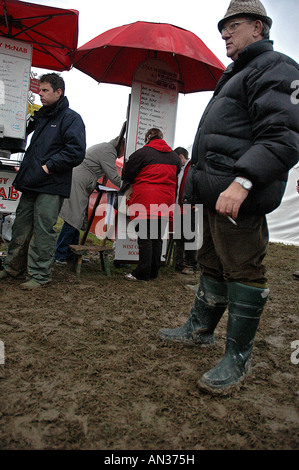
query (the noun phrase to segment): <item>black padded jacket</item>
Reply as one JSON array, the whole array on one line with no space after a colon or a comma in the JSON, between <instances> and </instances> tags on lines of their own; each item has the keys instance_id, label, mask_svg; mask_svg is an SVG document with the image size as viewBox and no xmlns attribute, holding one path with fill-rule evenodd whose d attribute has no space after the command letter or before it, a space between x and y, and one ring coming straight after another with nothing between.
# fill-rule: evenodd
<instances>
[{"instance_id":1,"label":"black padded jacket","mask_svg":"<svg viewBox=\"0 0 299 470\"><path fill-rule=\"evenodd\" d=\"M271 212L280 204L285 188L289 170L298 162L299 150L299 104L295 97L294 87L299 84L299 65L286 55L273 51L272 41L261 40L245 48L239 55L238 59L228 66L218 83L214 93L201 119L192 150L191 166L185 186L184 203L201 203L211 208L215 208L219 194L227 188L236 176L244 176L252 181L253 187L240 209L240 213L253 213L261 215Z\"/></svg>"}]
</instances>

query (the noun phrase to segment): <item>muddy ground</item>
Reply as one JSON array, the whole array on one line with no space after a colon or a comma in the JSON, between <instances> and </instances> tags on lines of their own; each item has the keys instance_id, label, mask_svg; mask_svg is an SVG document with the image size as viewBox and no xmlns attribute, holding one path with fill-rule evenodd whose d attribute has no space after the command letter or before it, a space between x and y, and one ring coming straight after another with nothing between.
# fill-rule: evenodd
<instances>
[{"instance_id":1,"label":"muddy ground","mask_svg":"<svg viewBox=\"0 0 299 470\"><path fill-rule=\"evenodd\" d=\"M150 282L131 283L123 279L123 270L113 269L112 277L106 277L101 270L98 258L83 266L80 279L68 267L54 266L52 285L32 292L24 292L19 287L21 281L3 280L0 287L1 303L0 338L5 348L5 361L0 366L0 449L5 450L96 450L275 450L293 450L299 447L298 385L299 355L291 346L298 338L298 301L299 281L292 278L292 272L299 268L298 247L272 244L266 260L271 293L259 327L252 356L253 372L242 390L232 397L214 398L199 391L196 384L201 374L211 368L223 355L227 315L223 317L217 330L215 346L207 349L164 347L156 337L160 327L175 327L184 323L195 295L186 285L198 283L199 275L181 275L168 267L162 269L158 279Z\"/></svg>"}]
</instances>

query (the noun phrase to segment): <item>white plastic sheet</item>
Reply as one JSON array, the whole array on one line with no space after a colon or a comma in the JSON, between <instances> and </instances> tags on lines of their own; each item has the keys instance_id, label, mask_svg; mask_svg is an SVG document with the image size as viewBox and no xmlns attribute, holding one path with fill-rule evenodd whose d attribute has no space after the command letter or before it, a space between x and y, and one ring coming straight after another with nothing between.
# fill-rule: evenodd
<instances>
[{"instance_id":1,"label":"white plastic sheet","mask_svg":"<svg viewBox=\"0 0 299 470\"><path fill-rule=\"evenodd\" d=\"M270 239L271 242L299 245L299 195L296 189L296 181L299 180L299 165L296 165L289 173L289 177L284 196L280 205L275 211L267 215L267 219Z\"/></svg>"}]
</instances>

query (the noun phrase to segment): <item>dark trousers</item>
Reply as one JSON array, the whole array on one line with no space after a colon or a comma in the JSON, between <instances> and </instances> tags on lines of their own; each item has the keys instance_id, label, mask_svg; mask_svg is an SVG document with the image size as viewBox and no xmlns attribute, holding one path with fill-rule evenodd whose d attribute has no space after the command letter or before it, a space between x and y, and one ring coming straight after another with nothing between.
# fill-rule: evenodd
<instances>
[{"instance_id":1,"label":"dark trousers","mask_svg":"<svg viewBox=\"0 0 299 470\"><path fill-rule=\"evenodd\" d=\"M197 250L185 250L185 243L194 243L194 238L190 240L185 238L183 234L183 214L180 217L180 221L181 239L175 239L176 247L176 269L181 270L187 267L197 270L197 264L198 266L197 257ZM193 233L195 230L195 211L196 210L192 209L191 214L191 226L190 228Z\"/></svg>"},{"instance_id":2,"label":"dark trousers","mask_svg":"<svg viewBox=\"0 0 299 470\"><path fill-rule=\"evenodd\" d=\"M167 225L167 220L161 219L152 220L146 219L144 220L136 221L136 230L138 234L139 260L137 266L132 272L132 273L137 279L146 280L157 278L160 266L161 266L161 258L163 241L162 238ZM151 230L151 224L155 224L155 230Z\"/></svg>"},{"instance_id":3,"label":"dark trousers","mask_svg":"<svg viewBox=\"0 0 299 470\"><path fill-rule=\"evenodd\" d=\"M79 242L80 231L70 225L66 221L64 223L58 237L55 253L55 259L61 261L65 261L71 257L71 252L68 245L77 245Z\"/></svg>"},{"instance_id":4,"label":"dark trousers","mask_svg":"<svg viewBox=\"0 0 299 470\"><path fill-rule=\"evenodd\" d=\"M177 239L179 240L175 240L176 246L176 268L177 270L181 270L187 267L192 269L197 270L197 250L185 250L185 240L183 239ZM189 239L188 242L190 242Z\"/></svg>"},{"instance_id":5,"label":"dark trousers","mask_svg":"<svg viewBox=\"0 0 299 470\"><path fill-rule=\"evenodd\" d=\"M233 225L227 218L218 214L210 209L204 208L203 217L203 243L198 253L198 257L201 270L204 275L219 280L263 284L268 281L265 275L266 270L263 264L263 260L267 252L268 242L268 228L265 216L253 215L240 215L237 219L237 225Z\"/></svg>"}]
</instances>

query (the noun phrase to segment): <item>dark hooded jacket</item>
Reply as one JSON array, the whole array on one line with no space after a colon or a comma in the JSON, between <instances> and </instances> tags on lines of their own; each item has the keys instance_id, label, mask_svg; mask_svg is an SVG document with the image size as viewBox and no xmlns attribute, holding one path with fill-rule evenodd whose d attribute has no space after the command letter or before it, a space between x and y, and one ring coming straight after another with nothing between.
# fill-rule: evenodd
<instances>
[{"instance_id":1,"label":"dark hooded jacket","mask_svg":"<svg viewBox=\"0 0 299 470\"><path fill-rule=\"evenodd\" d=\"M55 105L45 106L35 113L33 122L29 128L29 133L34 130L31 140L17 175L13 184L15 188L23 192L28 191L58 195L65 197L69 197L70 193L72 176L72 168L80 164L84 160L86 146L85 135L85 126L79 114L69 108L69 104L66 97L62 97ZM47 174L42 167L45 163L50 173L51 174Z\"/></svg>"},{"instance_id":2,"label":"dark hooded jacket","mask_svg":"<svg viewBox=\"0 0 299 470\"><path fill-rule=\"evenodd\" d=\"M299 66L295 61L283 54L273 51L272 41L262 40L248 46L239 54L238 59L227 68L218 83L213 96L202 117L192 149L191 167L186 182L184 196L184 203L201 203L214 209L220 193L226 189L236 176L243 176L252 181L253 187L240 209L240 213L266 214L274 210L280 204L285 188L289 170L298 162L299 150L299 104L293 103L294 82L299 80Z\"/></svg>"}]
</instances>

